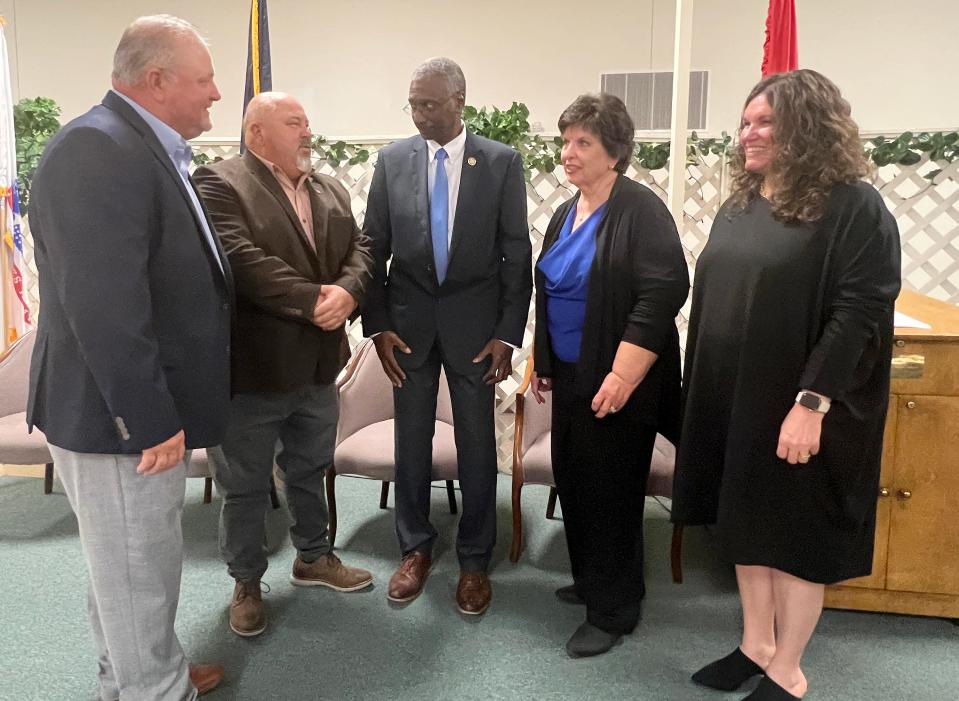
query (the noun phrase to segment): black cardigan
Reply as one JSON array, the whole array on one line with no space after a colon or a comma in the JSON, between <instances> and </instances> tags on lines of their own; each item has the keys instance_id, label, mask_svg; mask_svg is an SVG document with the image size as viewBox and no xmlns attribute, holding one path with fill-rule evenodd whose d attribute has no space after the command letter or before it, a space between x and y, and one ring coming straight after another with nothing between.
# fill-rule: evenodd
<instances>
[{"instance_id":1,"label":"black cardigan","mask_svg":"<svg viewBox=\"0 0 959 701\"><path fill-rule=\"evenodd\" d=\"M672 216L662 201L647 187L621 175L614 184L596 235L596 251L590 273L580 355L576 368L575 392L588 400L593 397L610 371L620 342L627 341L656 353L659 357L621 411L631 413L675 443L678 438L680 415L680 361L678 335L675 319L689 292L688 271L682 246ZM546 312L545 276L537 267L535 272L536 292L536 319L534 353L534 366L539 376L551 377L556 360L549 335ZM579 193L554 212L546 232L540 259L546 254L556 239L569 211L579 199Z\"/></svg>"}]
</instances>

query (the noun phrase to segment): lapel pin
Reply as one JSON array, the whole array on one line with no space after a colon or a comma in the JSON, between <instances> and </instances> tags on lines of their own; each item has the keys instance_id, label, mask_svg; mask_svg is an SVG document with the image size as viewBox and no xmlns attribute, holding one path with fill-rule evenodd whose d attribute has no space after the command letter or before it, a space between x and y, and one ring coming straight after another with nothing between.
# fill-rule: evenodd
<instances>
[{"instance_id":1,"label":"lapel pin","mask_svg":"<svg viewBox=\"0 0 959 701\"><path fill-rule=\"evenodd\" d=\"M477 161L475 157L472 156L467 159L467 164L472 167L476 165Z\"/></svg>"}]
</instances>

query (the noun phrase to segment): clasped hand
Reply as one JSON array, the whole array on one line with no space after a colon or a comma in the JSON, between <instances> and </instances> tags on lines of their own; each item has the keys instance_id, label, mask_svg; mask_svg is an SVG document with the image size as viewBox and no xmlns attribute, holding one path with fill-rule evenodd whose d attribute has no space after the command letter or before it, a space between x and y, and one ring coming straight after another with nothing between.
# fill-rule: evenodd
<instances>
[{"instance_id":1,"label":"clasped hand","mask_svg":"<svg viewBox=\"0 0 959 701\"><path fill-rule=\"evenodd\" d=\"M313 313L313 323L324 330L329 331L342 327L357 305L356 300L348 291L338 285L321 285L320 292Z\"/></svg>"}]
</instances>

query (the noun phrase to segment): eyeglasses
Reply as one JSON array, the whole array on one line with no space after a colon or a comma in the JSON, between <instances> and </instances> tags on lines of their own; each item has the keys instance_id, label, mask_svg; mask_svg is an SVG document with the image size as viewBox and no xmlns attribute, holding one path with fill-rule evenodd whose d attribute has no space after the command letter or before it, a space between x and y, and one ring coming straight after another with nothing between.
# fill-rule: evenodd
<instances>
[{"instance_id":1,"label":"eyeglasses","mask_svg":"<svg viewBox=\"0 0 959 701\"><path fill-rule=\"evenodd\" d=\"M411 100L402 107L403 112L411 116L416 112L423 114L430 114L454 97L456 92L443 99L438 101L428 100Z\"/></svg>"}]
</instances>

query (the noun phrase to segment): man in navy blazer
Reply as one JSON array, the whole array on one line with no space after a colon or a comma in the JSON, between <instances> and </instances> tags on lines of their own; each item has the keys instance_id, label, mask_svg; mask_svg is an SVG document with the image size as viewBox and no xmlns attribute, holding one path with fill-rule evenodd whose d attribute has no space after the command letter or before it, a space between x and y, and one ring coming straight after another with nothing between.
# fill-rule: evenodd
<instances>
[{"instance_id":1,"label":"man in navy blazer","mask_svg":"<svg viewBox=\"0 0 959 701\"><path fill-rule=\"evenodd\" d=\"M100 104L66 125L48 145L33 182L31 223L39 275L41 311L31 369L27 423L44 431L59 475L78 520L80 539L89 571L89 609L99 661L101 699L191 700L219 683L223 670L213 665L189 666L174 631L182 562L181 516L188 450L220 443L229 410L229 355L232 285L229 267L187 173L192 153L186 141L211 128L208 109L219 97L207 46L191 24L168 15L136 19L125 31L114 56L113 87Z\"/></svg>"},{"instance_id":2,"label":"man in navy blazer","mask_svg":"<svg viewBox=\"0 0 959 701\"><path fill-rule=\"evenodd\" d=\"M414 73L409 92L409 110L420 134L380 150L367 202L364 232L370 239L374 261L373 280L362 315L365 336L373 336L379 358L394 387L396 478L396 530L404 558L389 584L388 597L395 602L408 602L420 594L430 569L436 532L429 520L432 443L440 367L444 368L450 389L463 509L456 546L461 572L455 600L463 614L483 614L492 598L487 570L495 538L496 458L493 408L495 384L510 375L512 350L522 344L531 293L531 248L527 220L525 185L520 155L506 146L466 132L460 116L465 102L465 79L459 66L446 57L426 61Z\"/></svg>"}]
</instances>

